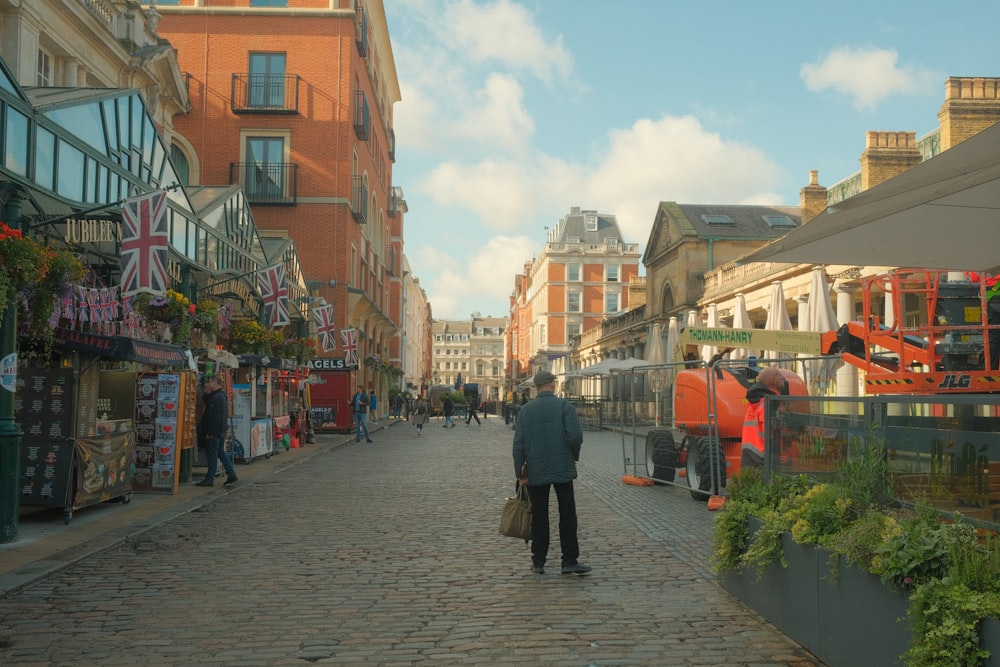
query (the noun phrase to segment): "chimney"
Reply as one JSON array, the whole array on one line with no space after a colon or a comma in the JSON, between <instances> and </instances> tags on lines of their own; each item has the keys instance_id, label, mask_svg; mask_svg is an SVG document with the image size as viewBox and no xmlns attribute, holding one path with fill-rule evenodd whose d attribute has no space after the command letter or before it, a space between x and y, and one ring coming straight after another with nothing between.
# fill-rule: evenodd
<instances>
[{"instance_id":1,"label":"chimney","mask_svg":"<svg viewBox=\"0 0 1000 667\"><path fill-rule=\"evenodd\" d=\"M919 164L923 158L917 147L914 132L868 131L866 135L866 148L860 157L861 167L862 191L867 190Z\"/></svg>"},{"instance_id":2,"label":"chimney","mask_svg":"<svg viewBox=\"0 0 1000 667\"><path fill-rule=\"evenodd\" d=\"M818 184L818 170L810 170L809 175L809 184L800 190L800 207L801 223L804 224L810 221L822 213L827 208L827 188Z\"/></svg>"},{"instance_id":3,"label":"chimney","mask_svg":"<svg viewBox=\"0 0 1000 667\"><path fill-rule=\"evenodd\" d=\"M952 147L1000 120L1000 78L970 77L950 77L946 82L945 100L938 114L940 129L940 147L942 151Z\"/></svg>"}]
</instances>

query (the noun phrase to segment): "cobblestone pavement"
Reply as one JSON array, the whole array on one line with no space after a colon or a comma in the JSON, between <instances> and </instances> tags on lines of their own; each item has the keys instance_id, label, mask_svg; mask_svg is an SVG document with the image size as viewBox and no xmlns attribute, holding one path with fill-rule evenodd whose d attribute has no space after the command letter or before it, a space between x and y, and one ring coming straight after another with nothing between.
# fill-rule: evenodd
<instances>
[{"instance_id":1,"label":"cobblestone pavement","mask_svg":"<svg viewBox=\"0 0 1000 667\"><path fill-rule=\"evenodd\" d=\"M497 535L500 508L512 489L511 430L494 417L481 426L442 429L435 419L420 434L403 422L374 434L374 444L317 445L311 456L234 486L210 490L202 505L74 563L0 599L0 664L65 665L526 665L578 666L643 665L817 665L817 659L740 604L717 585L708 567L712 514L681 489L666 486L640 487L624 485L621 435L586 432L577 493L582 560L595 568L589 577L558 575L558 552L550 553L550 574L532 575L526 543Z\"/></svg>"}]
</instances>

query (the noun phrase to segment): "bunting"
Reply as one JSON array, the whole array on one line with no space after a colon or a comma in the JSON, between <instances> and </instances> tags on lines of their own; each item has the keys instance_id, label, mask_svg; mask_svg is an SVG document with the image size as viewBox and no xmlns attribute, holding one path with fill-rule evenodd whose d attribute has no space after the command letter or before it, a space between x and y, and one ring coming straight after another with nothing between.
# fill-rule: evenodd
<instances>
[{"instance_id":1,"label":"bunting","mask_svg":"<svg viewBox=\"0 0 1000 667\"><path fill-rule=\"evenodd\" d=\"M358 361L357 330L352 328L341 331L343 346L345 354L344 358L346 367L357 367Z\"/></svg>"},{"instance_id":2,"label":"bunting","mask_svg":"<svg viewBox=\"0 0 1000 667\"><path fill-rule=\"evenodd\" d=\"M290 323L288 304L288 291L285 278L285 268L282 263L257 271L258 285L267 314L268 324L272 328Z\"/></svg>"},{"instance_id":3,"label":"bunting","mask_svg":"<svg viewBox=\"0 0 1000 667\"><path fill-rule=\"evenodd\" d=\"M121 292L124 297L140 292L163 294L168 288L167 256L168 246L167 219L167 196L165 192L159 191L136 199L127 199L122 205L121 276Z\"/></svg>"},{"instance_id":4,"label":"bunting","mask_svg":"<svg viewBox=\"0 0 1000 667\"><path fill-rule=\"evenodd\" d=\"M322 351L326 352L334 349L336 344L335 338L333 305L326 305L313 309L313 316Z\"/></svg>"}]
</instances>

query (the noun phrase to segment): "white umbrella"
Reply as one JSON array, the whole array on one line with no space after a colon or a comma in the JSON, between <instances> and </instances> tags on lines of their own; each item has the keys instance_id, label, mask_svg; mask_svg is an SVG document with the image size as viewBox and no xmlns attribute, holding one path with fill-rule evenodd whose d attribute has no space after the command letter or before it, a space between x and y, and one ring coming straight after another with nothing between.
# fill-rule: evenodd
<instances>
[{"instance_id":1,"label":"white umbrella","mask_svg":"<svg viewBox=\"0 0 1000 667\"><path fill-rule=\"evenodd\" d=\"M733 324L733 329L752 329L753 325L748 313L744 295L740 293L735 296L736 301L734 313ZM751 356L759 356L759 351L745 348L739 348L733 350L730 354L729 359L745 359Z\"/></svg>"},{"instance_id":2,"label":"white umbrella","mask_svg":"<svg viewBox=\"0 0 1000 667\"><path fill-rule=\"evenodd\" d=\"M709 304L707 311L707 317L706 328L719 328L719 322L717 304ZM711 363L712 359L718 352L718 348L713 345L703 345L701 348L701 354L702 358L705 363Z\"/></svg>"},{"instance_id":3,"label":"white umbrella","mask_svg":"<svg viewBox=\"0 0 1000 667\"><path fill-rule=\"evenodd\" d=\"M646 363L651 366L660 366L665 363L664 347L661 326L653 322L648 335L647 356ZM660 368L655 368L648 373L649 386L654 391L655 411L655 426L659 428L661 420L660 399L660 391L668 383L667 370Z\"/></svg>"},{"instance_id":4,"label":"white umbrella","mask_svg":"<svg viewBox=\"0 0 1000 667\"><path fill-rule=\"evenodd\" d=\"M614 358L608 358L590 366L579 370L579 375L583 377L597 377L609 375L613 363L618 361L620 361Z\"/></svg>"},{"instance_id":5,"label":"white umbrella","mask_svg":"<svg viewBox=\"0 0 1000 667\"><path fill-rule=\"evenodd\" d=\"M800 321L800 329L824 333L837 330L839 326L829 295L830 290L823 268L818 266L813 268L804 324ZM837 357L825 360L814 360L803 363L806 368L811 394L825 394L830 382L835 378L837 370L842 363Z\"/></svg>"},{"instance_id":6,"label":"white umbrella","mask_svg":"<svg viewBox=\"0 0 1000 667\"><path fill-rule=\"evenodd\" d=\"M679 322L677 317L670 317L668 327L666 345L666 363L671 364L668 368L668 379L671 389L671 407L673 404L673 396L674 382L677 365L684 360L683 348L680 342L680 329ZM673 412L671 409L671 426L673 426Z\"/></svg>"},{"instance_id":7,"label":"white umbrella","mask_svg":"<svg viewBox=\"0 0 1000 667\"><path fill-rule=\"evenodd\" d=\"M700 327L702 326L699 314L697 310L689 310L687 313L686 323L685 327ZM681 358L686 360L687 348L685 348L681 354Z\"/></svg>"},{"instance_id":8,"label":"white umbrella","mask_svg":"<svg viewBox=\"0 0 1000 667\"><path fill-rule=\"evenodd\" d=\"M778 331L791 331L792 327L788 314L783 287L781 281L773 281L772 286L772 291L768 315L765 326L765 330ZM790 354L769 352L768 356L779 359L789 361L776 364L780 367L791 370L793 366L790 360L794 357Z\"/></svg>"}]
</instances>

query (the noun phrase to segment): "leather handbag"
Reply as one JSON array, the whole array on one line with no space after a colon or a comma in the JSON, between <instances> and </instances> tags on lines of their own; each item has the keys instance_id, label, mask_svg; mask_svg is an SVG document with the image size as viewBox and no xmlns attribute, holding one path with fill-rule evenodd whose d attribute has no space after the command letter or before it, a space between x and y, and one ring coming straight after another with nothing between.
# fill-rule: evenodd
<instances>
[{"instance_id":1,"label":"leather handbag","mask_svg":"<svg viewBox=\"0 0 1000 667\"><path fill-rule=\"evenodd\" d=\"M506 499L502 512L499 530L500 535L521 539L528 541L531 537L531 505L526 488L523 484L518 484L514 495Z\"/></svg>"}]
</instances>

